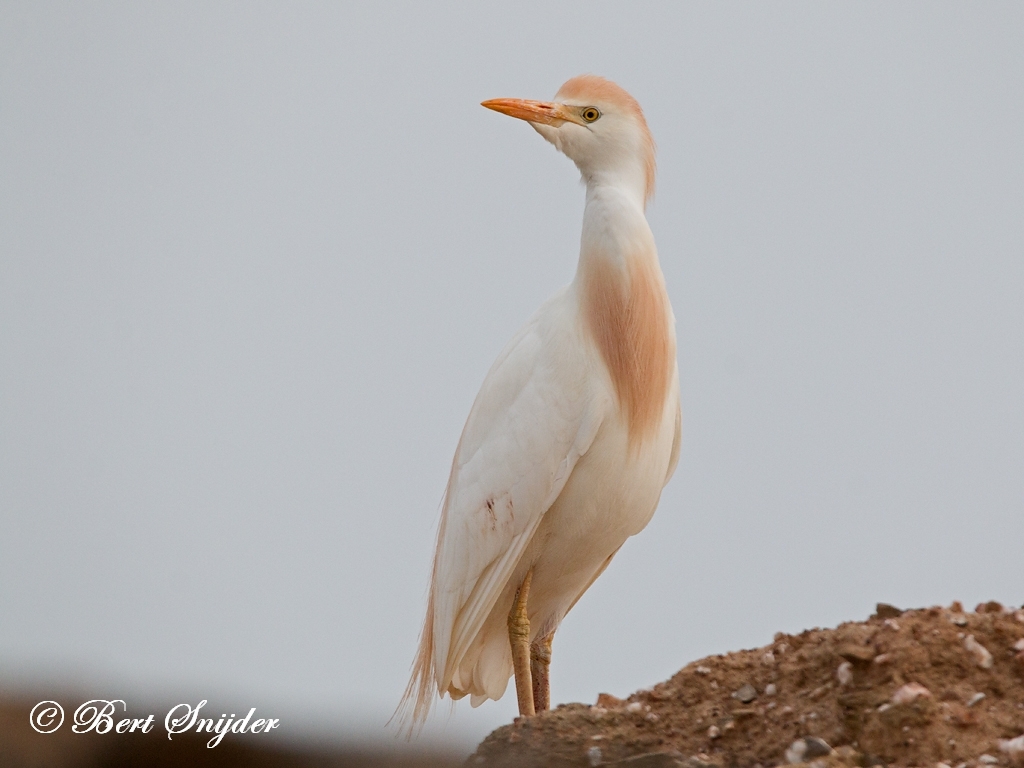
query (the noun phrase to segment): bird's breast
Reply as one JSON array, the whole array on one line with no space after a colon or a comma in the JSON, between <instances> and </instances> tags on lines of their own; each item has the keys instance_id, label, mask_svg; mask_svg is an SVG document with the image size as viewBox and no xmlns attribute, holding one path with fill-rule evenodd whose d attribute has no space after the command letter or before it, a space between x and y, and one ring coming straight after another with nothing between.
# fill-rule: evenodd
<instances>
[{"instance_id":1,"label":"bird's breast","mask_svg":"<svg viewBox=\"0 0 1024 768\"><path fill-rule=\"evenodd\" d=\"M591 260L582 278L581 310L586 329L598 350L612 382L621 415L626 420L630 447L634 449L656 433L665 417L667 400L675 366L675 341L670 304L656 257L643 253L621 261L598 257Z\"/></svg>"}]
</instances>

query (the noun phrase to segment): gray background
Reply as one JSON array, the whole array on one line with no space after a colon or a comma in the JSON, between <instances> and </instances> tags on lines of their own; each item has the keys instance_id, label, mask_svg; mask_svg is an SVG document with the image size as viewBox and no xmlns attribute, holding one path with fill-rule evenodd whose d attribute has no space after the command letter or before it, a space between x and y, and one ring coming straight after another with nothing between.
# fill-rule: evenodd
<instances>
[{"instance_id":1,"label":"gray background","mask_svg":"<svg viewBox=\"0 0 1024 768\"><path fill-rule=\"evenodd\" d=\"M462 422L491 360L534 308L573 276L583 199L576 170L524 124L478 107L485 97L549 98L567 77L590 71L615 79L640 99L659 144L659 192L649 211L677 318L684 418L683 457L651 526L629 543L564 623L554 645L553 699L587 701L653 684L700 655L768 643L773 633L866 617L878 599L908 606L990 599L1021 603L1024 571L1024 7L1020 3L540 4L503 10L477 5L5 4L0 9L0 677L6 688L73 686L90 697L193 702L205 698L286 718L285 735L376 739L403 690L419 629L439 503ZM434 715L425 737L466 747L514 715L514 695L499 702Z\"/></svg>"}]
</instances>

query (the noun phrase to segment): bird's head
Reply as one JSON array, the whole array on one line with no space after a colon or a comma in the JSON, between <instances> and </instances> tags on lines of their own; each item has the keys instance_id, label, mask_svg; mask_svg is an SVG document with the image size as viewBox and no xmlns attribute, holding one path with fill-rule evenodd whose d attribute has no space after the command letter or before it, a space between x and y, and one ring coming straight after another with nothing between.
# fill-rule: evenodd
<instances>
[{"instance_id":1,"label":"bird's head","mask_svg":"<svg viewBox=\"0 0 1024 768\"><path fill-rule=\"evenodd\" d=\"M655 146L640 106L632 96L615 83L595 75L583 75L571 79L564 84L551 102L506 98L489 100L481 104L487 108L527 121L546 139L576 163L587 183L611 184L636 189L645 204L654 191L655 163Z\"/></svg>"}]
</instances>

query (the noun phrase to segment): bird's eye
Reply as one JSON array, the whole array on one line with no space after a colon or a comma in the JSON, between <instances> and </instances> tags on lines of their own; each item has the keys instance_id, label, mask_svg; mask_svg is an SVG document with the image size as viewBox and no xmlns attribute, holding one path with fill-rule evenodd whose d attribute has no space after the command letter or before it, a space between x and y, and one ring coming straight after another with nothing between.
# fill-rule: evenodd
<instances>
[{"instance_id":1,"label":"bird's eye","mask_svg":"<svg viewBox=\"0 0 1024 768\"><path fill-rule=\"evenodd\" d=\"M595 107L586 107L580 113L585 122L591 123L597 120L601 115L600 111Z\"/></svg>"}]
</instances>

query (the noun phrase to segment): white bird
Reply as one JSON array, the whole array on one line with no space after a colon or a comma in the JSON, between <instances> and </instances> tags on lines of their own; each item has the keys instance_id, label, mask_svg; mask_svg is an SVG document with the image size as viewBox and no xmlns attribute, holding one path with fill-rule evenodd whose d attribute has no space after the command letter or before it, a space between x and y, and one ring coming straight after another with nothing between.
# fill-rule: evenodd
<instances>
[{"instance_id":1,"label":"white bird","mask_svg":"<svg viewBox=\"0 0 1024 768\"><path fill-rule=\"evenodd\" d=\"M473 706L502 696L514 673L521 715L549 708L548 672L553 634L566 614L607 566L626 539L647 526L678 460L681 422L674 319L645 209L654 187L654 143L638 103L617 84L588 74L566 81L552 103L505 98L482 102L485 107L523 120L577 164L587 188L578 266L573 282L540 307L494 362L473 405L455 453L440 520L424 626L411 678L399 709L421 725L438 693L456 700L470 694Z\"/></svg>"}]
</instances>

